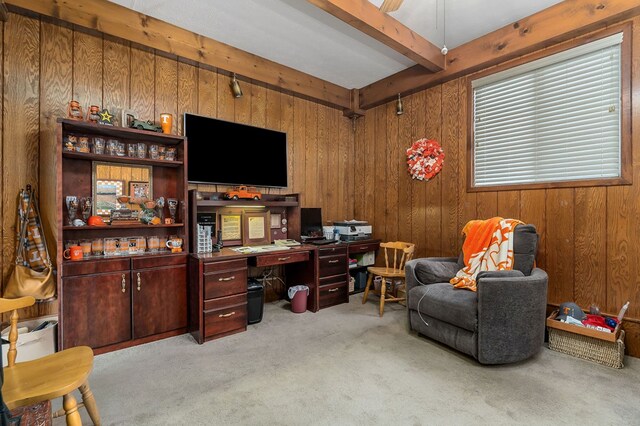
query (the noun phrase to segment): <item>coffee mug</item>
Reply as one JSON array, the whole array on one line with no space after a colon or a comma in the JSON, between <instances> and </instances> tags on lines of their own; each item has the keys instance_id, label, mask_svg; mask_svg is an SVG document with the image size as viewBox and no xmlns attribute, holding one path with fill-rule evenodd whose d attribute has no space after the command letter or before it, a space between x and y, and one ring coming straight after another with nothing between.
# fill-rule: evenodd
<instances>
[{"instance_id":1,"label":"coffee mug","mask_svg":"<svg viewBox=\"0 0 640 426\"><path fill-rule=\"evenodd\" d=\"M63 255L65 259L70 259L73 261L83 260L83 251L82 247L78 245L79 246L72 246L65 250Z\"/></svg>"},{"instance_id":2,"label":"coffee mug","mask_svg":"<svg viewBox=\"0 0 640 426\"><path fill-rule=\"evenodd\" d=\"M183 242L181 238L171 238L173 239L169 239L166 243L166 247L171 249L175 248L179 248L182 246Z\"/></svg>"}]
</instances>

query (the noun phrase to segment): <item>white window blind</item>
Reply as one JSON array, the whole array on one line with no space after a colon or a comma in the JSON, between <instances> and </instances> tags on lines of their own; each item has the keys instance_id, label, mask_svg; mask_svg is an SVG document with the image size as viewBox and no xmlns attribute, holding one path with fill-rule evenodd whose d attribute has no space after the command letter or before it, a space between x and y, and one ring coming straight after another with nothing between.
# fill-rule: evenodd
<instances>
[{"instance_id":1,"label":"white window blind","mask_svg":"<svg viewBox=\"0 0 640 426\"><path fill-rule=\"evenodd\" d=\"M474 108L474 187L545 182L552 182L621 177L621 53L622 33L620 33L538 60L472 81Z\"/></svg>"}]
</instances>

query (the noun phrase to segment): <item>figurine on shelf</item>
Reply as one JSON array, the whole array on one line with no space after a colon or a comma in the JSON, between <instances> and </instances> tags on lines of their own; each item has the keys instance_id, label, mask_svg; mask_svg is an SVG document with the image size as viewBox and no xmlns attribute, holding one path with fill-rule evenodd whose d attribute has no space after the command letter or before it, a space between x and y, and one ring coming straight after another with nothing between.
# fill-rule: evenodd
<instances>
[{"instance_id":1,"label":"figurine on shelf","mask_svg":"<svg viewBox=\"0 0 640 426\"><path fill-rule=\"evenodd\" d=\"M89 109L87 116L87 121L95 124L96 122L97 124L100 119L100 107L95 105L91 105Z\"/></svg>"},{"instance_id":2,"label":"figurine on shelf","mask_svg":"<svg viewBox=\"0 0 640 426\"><path fill-rule=\"evenodd\" d=\"M80 204L79 206L83 219L85 223L88 223L88 218L89 218L91 214L92 204L92 198L90 197L83 197L81 198L80 199Z\"/></svg>"},{"instance_id":3,"label":"figurine on shelf","mask_svg":"<svg viewBox=\"0 0 640 426\"><path fill-rule=\"evenodd\" d=\"M98 123L100 124L113 126L113 115L109 113L108 109L104 108L100 113L99 111L99 116Z\"/></svg>"},{"instance_id":4,"label":"figurine on shelf","mask_svg":"<svg viewBox=\"0 0 640 426\"><path fill-rule=\"evenodd\" d=\"M75 100L71 100L69 103L67 110L68 117L69 119L78 120L83 120L84 116L83 115L82 108L79 102Z\"/></svg>"}]
</instances>

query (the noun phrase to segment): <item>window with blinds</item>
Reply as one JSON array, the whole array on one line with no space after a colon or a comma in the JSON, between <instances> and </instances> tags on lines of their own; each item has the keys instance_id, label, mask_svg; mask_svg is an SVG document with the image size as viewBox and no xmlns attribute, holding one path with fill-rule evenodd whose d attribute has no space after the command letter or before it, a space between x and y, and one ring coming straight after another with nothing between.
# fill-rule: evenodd
<instances>
[{"instance_id":1,"label":"window with blinds","mask_svg":"<svg viewBox=\"0 0 640 426\"><path fill-rule=\"evenodd\" d=\"M617 178L621 177L621 49L623 34L619 33L541 59L472 81L473 99L473 187L480 187Z\"/></svg>"}]
</instances>

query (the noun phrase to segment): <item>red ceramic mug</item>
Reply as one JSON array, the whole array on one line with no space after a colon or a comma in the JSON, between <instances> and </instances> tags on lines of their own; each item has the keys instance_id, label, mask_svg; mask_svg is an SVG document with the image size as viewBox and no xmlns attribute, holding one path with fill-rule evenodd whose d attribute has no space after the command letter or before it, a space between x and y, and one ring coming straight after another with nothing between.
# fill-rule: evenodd
<instances>
[{"instance_id":1,"label":"red ceramic mug","mask_svg":"<svg viewBox=\"0 0 640 426\"><path fill-rule=\"evenodd\" d=\"M73 261L78 261L83 259L83 252L82 247L78 245L79 246L72 246L65 250L63 254L63 255L65 259L69 259Z\"/></svg>"}]
</instances>

